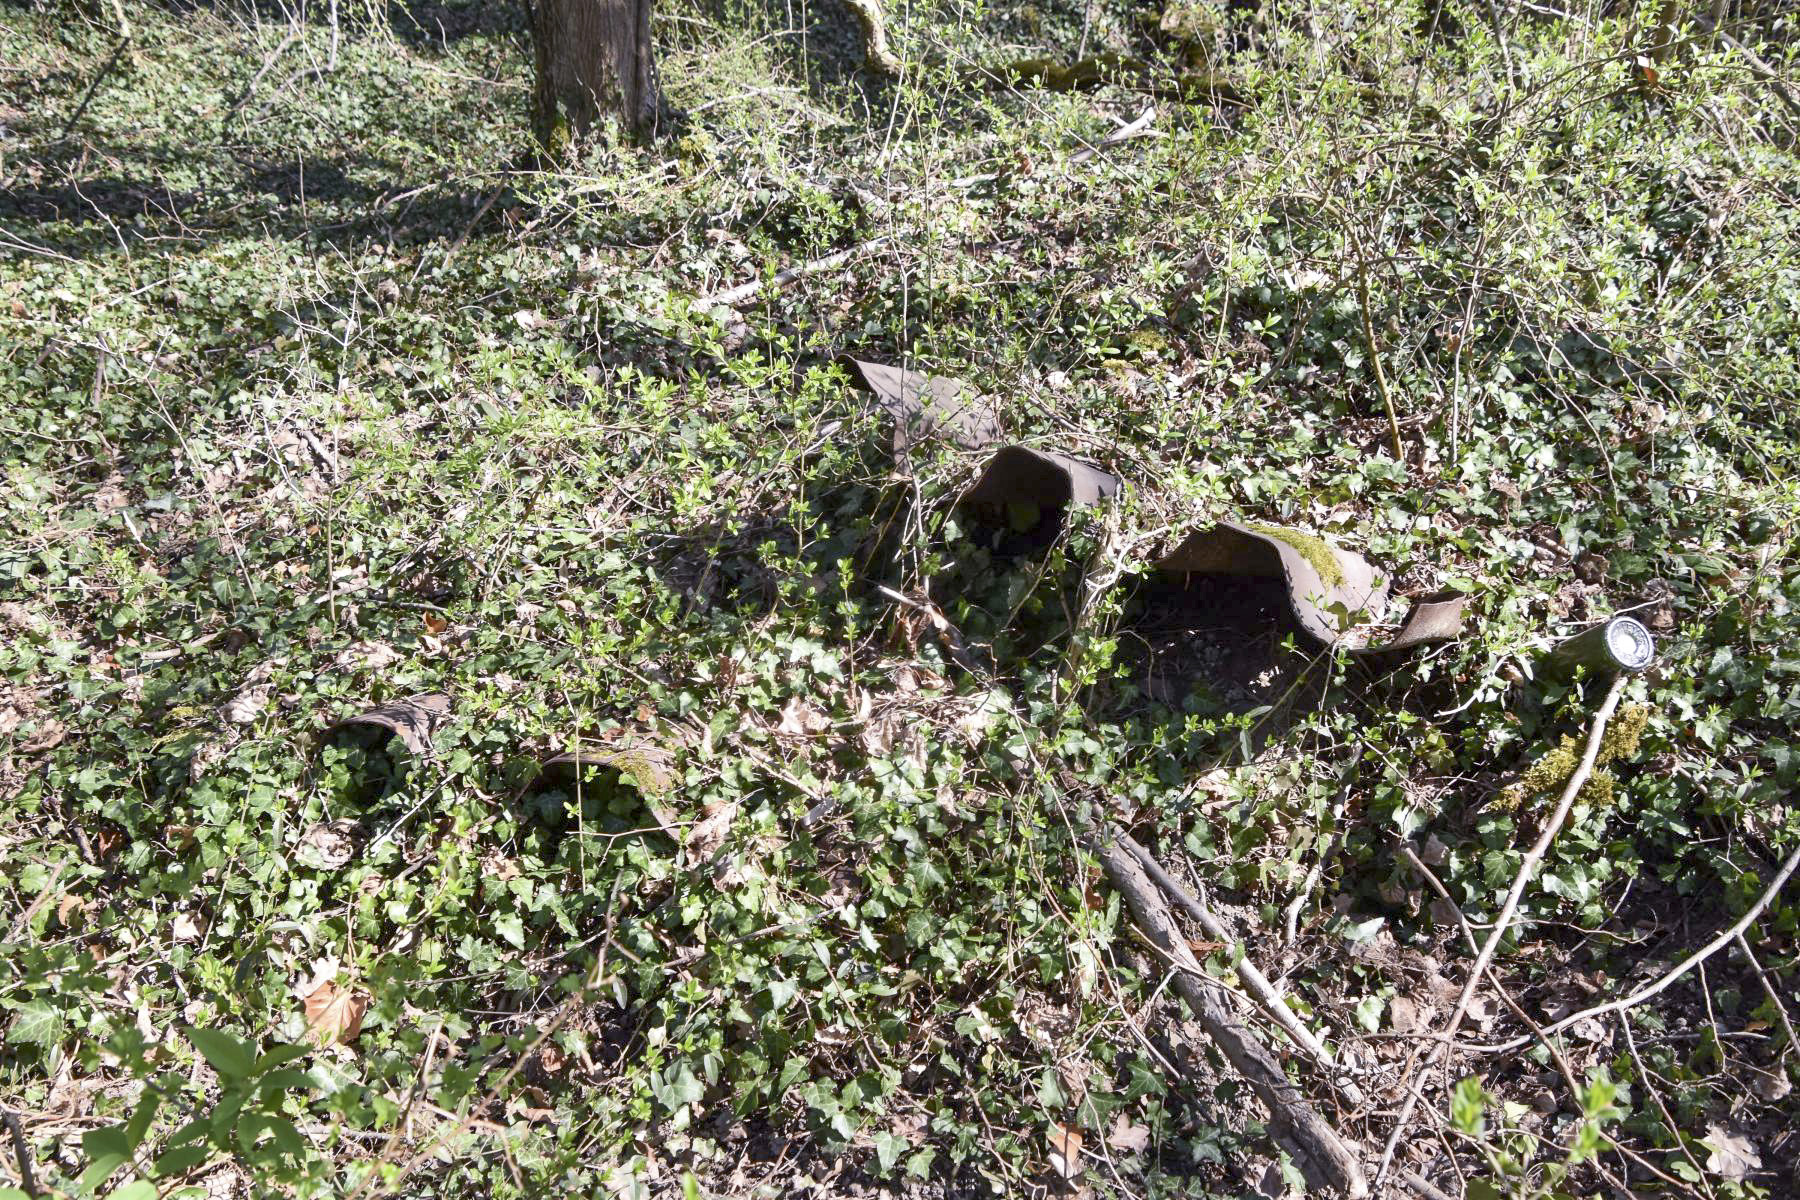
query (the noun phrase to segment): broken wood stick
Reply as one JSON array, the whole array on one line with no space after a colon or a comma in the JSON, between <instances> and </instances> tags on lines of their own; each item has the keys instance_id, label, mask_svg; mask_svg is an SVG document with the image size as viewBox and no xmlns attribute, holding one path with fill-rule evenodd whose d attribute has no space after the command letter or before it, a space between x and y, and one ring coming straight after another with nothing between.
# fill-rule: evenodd
<instances>
[{"instance_id":1,"label":"broken wood stick","mask_svg":"<svg viewBox=\"0 0 1800 1200\"><path fill-rule=\"evenodd\" d=\"M1353 1200L1369 1195L1368 1182L1356 1154L1286 1076L1279 1061L1248 1027L1239 1022L1219 988L1207 982L1201 965L1177 929L1166 900L1145 871L1137 855L1118 839L1094 846L1109 879L1121 892L1140 930L1175 967L1174 985L1197 1015L1205 1031L1236 1072L1241 1075L1269 1111L1271 1133L1291 1153L1311 1182L1338 1189Z\"/></svg>"},{"instance_id":2,"label":"broken wood stick","mask_svg":"<svg viewBox=\"0 0 1800 1200\"><path fill-rule=\"evenodd\" d=\"M1096 143L1079 150L1071 156L1071 164L1083 163L1106 149L1132 138L1149 135L1153 132L1150 128L1156 117L1155 105L1150 105L1133 121L1116 129Z\"/></svg>"},{"instance_id":3,"label":"broken wood stick","mask_svg":"<svg viewBox=\"0 0 1800 1200\"><path fill-rule=\"evenodd\" d=\"M1592 725L1583 758L1566 783L1558 803L1532 847L1526 853L1500 911L1470 971L1450 1018L1426 1063L1443 1058L1452 1043L1476 991L1500 944L1511 926L1524 893L1550 845L1562 827L1576 799L1596 765L1604 734L1631 674L1616 674ZM1393 1155L1418 1102L1419 1090L1406 1085L1405 1098L1380 1159L1375 1182L1378 1188L1386 1177Z\"/></svg>"},{"instance_id":4,"label":"broken wood stick","mask_svg":"<svg viewBox=\"0 0 1800 1200\"><path fill-rule=\"evenodd\" d=\"M759 279L701 298L697 303L698 307L733 307L754 298L769 288L779 290L809 275L834 268L861 254L878 248L889 240L886 236L879 236L849 248L779 271L770 279Z\"/></svg>"},{"instance_id":5,"label":"broken wood stick","mask_svg":"<svg viewBox=\"0 0 1800 1200\"><path fill-rule=\"evenodd\" d=\"M1235 968L1248 993L1289 1036L1321 1065L1335 1066L1330 1050L1296 1016L1270 981L1247 957L1235 963ZM1148 875L1213 939L1231 944L1239 939L1191 894L1169 875L1144 847L1128 835L1119 833L1116 840L1136 857Z\"/></svg>"}]
</instances>

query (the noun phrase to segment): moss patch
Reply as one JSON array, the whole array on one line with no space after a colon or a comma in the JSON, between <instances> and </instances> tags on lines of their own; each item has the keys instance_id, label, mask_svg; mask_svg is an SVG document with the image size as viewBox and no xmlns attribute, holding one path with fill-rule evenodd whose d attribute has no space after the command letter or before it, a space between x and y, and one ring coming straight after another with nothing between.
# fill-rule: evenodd
<instances>
[{"instance_id":1,"label":"moss patch","mask_svg":"<svg viewBox=\"0 0 1800 1200\"><path fill-rule=\"evenodd\" d=\"M1318 536L1264 523L1247 523L1245 527L1253 532L1282 541L1297 551L1306 562L1311 565L1326 585L1334 588L1344 582L1343 570L1330 543Z\"/></svg>"},{"instance_id":2,"label":"moss patch","mask_svg":"<svg viewBox=\"0 0 1800 1200\"><path fill-rule=\"evenodd\" d=\"M1584 741L1565 734L1557 747L1537 760L1517 782L1501 791L1495 806L1502 811L1516 811L1529 797L1563 788L1579 764L1584 750ZM1648 720L1649 708L1633 703L1622 708L1603 734L1596 760L1597 767L1635 755ZM1603 805L1611 803L1614 781L1609 773L1597 769L1584 785L1578 797L1582 802Z\"/></svg>"}]
</instances>

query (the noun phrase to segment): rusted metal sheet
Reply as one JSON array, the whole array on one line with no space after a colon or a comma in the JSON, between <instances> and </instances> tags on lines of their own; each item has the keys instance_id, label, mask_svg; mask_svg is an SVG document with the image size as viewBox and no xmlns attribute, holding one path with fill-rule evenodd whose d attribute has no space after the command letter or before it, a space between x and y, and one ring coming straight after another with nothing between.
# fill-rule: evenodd
<instances>
[{"instance_id":1,"label":"rusted metal sheet","mask_svg":"<svg viewBox=\"0 0 1800 1200\"><path fill-rule=\"evenodd\" d=\"M370 726L386 729L397 738L416 756L425 756L435 732L448 721L451 709L450 698L443 693L426 693L416 695L371 708L335 722L328 728L327 733L349 726Z\"/></svg>"},{"instance_id":2,"label":"rusted metal sheet","mask_svg":"<svg viewBox=\"0 0 1800 1200\"><path fill-rule=\"evenodd\" d=\"M649 742L629 742L616 745L585 744L547 758L540 763L537 775L525 790L531 792L547 787L553 778L563 773L574 774L585 766L610 770L632 783L642 798L645 808L660 829L671 837L679 839L678 826L671 811L659 799L673 788L676 779L674 755L668 748Z\"/></svg>"},{"instance_id":3,"label":"rusted metal sheet","mask_svg":"<svg viewBox=\"0 0 1800 1200\"><path fill-rule=\"evenodd\" d=\"M1202 574L1282 579L1292 613L1304 632L1319 642L1365 654L1383 653L1460 637L1465 597L1447 592L1428 597L1416 604L1392 636L1382 636L1375 625L1388 605L1388 588L1365 559L1320 537L1273 526L1220 522L1188 534L1176 547L1153 562L1157 569L1172 575Z\"/></svg>"},{"instance_id":4,"label":"rusted metal sheet","mask_svg":"<svg viewBox=\"0 0 1800 1200\"><path fill-rule=\"evenodd\" d=\"M963 495L959 503L992 505L1033 504L1045 509L1090 506L1117 494L1122 484L1118 477L1091 464L1060 452L1038 450L1015 445L1002 448L990 459L977 481Z\"/></svg>"},{"instance_id":5,"label":"rusted metal sheet","mask_svg":"<svg viewBox=\"0 0 1800 1200\"><path fill-rule=\"evenodd\" d=\"M999 442L1003 434L995 407L964 382L952 378L926 375L913 370L847 357L841 360L852 372L854 378L874 394L881 409L893 422L893 447L900 452L924 440L939 438L967 449L981 449Z\"/></svg>"}]
</instances>

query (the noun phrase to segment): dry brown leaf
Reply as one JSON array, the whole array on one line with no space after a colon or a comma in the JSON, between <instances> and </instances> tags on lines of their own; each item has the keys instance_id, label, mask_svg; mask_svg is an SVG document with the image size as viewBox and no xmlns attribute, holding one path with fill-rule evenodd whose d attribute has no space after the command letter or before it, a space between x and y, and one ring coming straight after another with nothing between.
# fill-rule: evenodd
<instances>
[{"instance_id":1,"label":"dry brown leaf","mask_svg":"<svg viewBox=\"0 0 1800 1200\"><path fill-rule=\"evenodd\" d=\"M1711 1151L1706 1164L1708 1170L1728 1180L1743 1182L1750 1172L1762 1168L1760 1156L1754 1144L1746 1137L1732 1134L1714 1123L1708 1127L1708 1134L1702 1141Z\"/></svg>"},{"instance_id":2,"label":"dry brown leaf","mask_svg":"<svg viewBox=\"0 0 1800 1200\"><path fill-rule=\"evenodd\" d=\"M736 802L717 802L705 808L701 820L690 827L687 837L687 846L697 858L709 858L722 847L737 812Z\"/></svg>"},{"instance_id":3,"label":"dry brown leaf","mask_svg":"<svg viewBox=\"0 0 1800 1200\"><path fill-rule=\"evenodd\" d=\"M809 737L824 733L832 727L829 717L817 708L800 697L796 696L791 698L784 707L776 732L784 736Z\"/></svg>"},{"instance_id":4,"label":"dry brown leaf","mask_svg":"<svg viewBox=\"0 0 1800 1200\"><path fill-rule=\"evenodd\" d=\"M1082 1168L1080 1160L1083 1136L1079 1130L1059 1124L1053 1124L1049 1133L1050 1163L1063 1180L1074 1180L1081 1174Z\"/></svg>"},{"instance_id":5,"label":"dry brown leaf","mask_svg":"<svg viewBox=\"0 0 1800 1200\"><path fill-rule=\"evenodd\" d=\"M379 671L398 661L402 656L392 647L379 641L365 640L351 644L334 658L334 666L340 669L365 668Z\"/></svg>"},{"instance_id":6,"label":"dry brown leaf","mask_svg":"<svg viewBox=\"0 0 1800 1200\"><path fill-rule=\"evenodd\" d=\"M193 917L185 913L178 913L174 918L171 924L171 933L176 941L196 941L201 938L203 930Z\"/></svg>"},{"instance_id":7,"label":"dry brown leaf","mask_svg":"<svg viewBox=\"0 0 1800 1200\"><path fill-rule=\"evenodd\" d=\"M447 619L435 613L427 613L423 619L424 628L428 634L437 635L444 633L448 627Z\"/></svg>"},{"instance_id":8,"label":"dry brown leaf","mask_svg":"<svg viewBox=\"0 0 1800 1200\"><path fill-rule=\"evenodd\" d=\"M22 753L31 754L40 753L54 748L62 743L66 737L66 727L56 719L44 718L37 723L37 732L20 744L19 748Z\"/></svg>"},{"instance_id":9,"label":"dry brown leaf","mask_svg":"<svg viewBox=\"0 0 1800 1200\"><path fill-rule=\"evenodd\" d=\"M65 893L60 897L55 911L57 924L64 928L71 928L71 918L77 914L85 915L92 909L92 902L82 898L73 893Z\"/></svg>"},{"instance_id":10,"label":"dry brown leaf","mask_svg":"<svg viewBox=\"0 0 1800 1200\"><path fill-rule=\"evenodd\" d=\"M868 723L862 731L861 738L865 751L872 757L885 757L893 748L898 730L898 722L890 715L885 715L879 719Z\"/></svg>"},{"instance_id":11,"label":"dry brown leaf","mask_svg":"<svg viewBox=\"0 0 1800 1200\"><path fill-rule=\"evenodd\" d=\"M321 1048L333 1044L347 1044L358 1036L369 1001L368 994L339 986L328 979L321 983L307 995L304 1002L308 1032Z\"/></svg>"},{"instance_id":12,"label":"dry brown leaf","mask_svg":"<svg viewBox=\"0 0 1800 1200\"><path fill-rule=\"evenodd\" d=\"M258 684L244 688L219 710L224 720L237 724L247 724L253 722L267 706L273 692L272 685Z\"/></svg>"},{"instance_id":13,"label":"dry brown leaf","mask_svg":"<svg viewBox=\"0 0 1800 1200\"><path fill-rule=\"evenodd\" d=\"M1404 995L1395 995L1389 1002L1387 1014L1391 1030L1396 1033L1407 1034L1419 1032L1428 1026L1428 1013L1416 1001Z\"/></svg>"},{"instance_id":14,"label":"dry brown leaf","mask_svg":"<svg viewBox=\"0 0 1800 1200\"><path fill-rule=\"evenodd\" d=\"M1107 1143L1111 1148L1131 1152L1142 1152L1149 1144L1150 1130L1145 1126L1131 1124L1123 1112L1116 1113L1113 1127L1108 1136Z\"/></svg>"},{"instance_id":15,"label":"dry brown leaf","mask_svg":"<svg viewBox=\"0 0 1800 1200\"><path fill-rule=\"evenodd\" d=\"M355 856L359 829L357 822L346 818L318 824L306 831L296 849L295 859L303 865L317 869L336 870L346 865Z\"/></svg>"},{"instance_id":16,"label":"dry brown leaf","mask_svg":"<svg viewBox=\"0 0 1800 1200\"><path fill-rule=\"evenodd\" d=\"M1774 1071L1757 1073L1752 1082L1752 1088L1761 1099L1772 1102L1782 1100L1792 1092L1792 1086L1780 1065Z\"/></svg>"}]
</instances>

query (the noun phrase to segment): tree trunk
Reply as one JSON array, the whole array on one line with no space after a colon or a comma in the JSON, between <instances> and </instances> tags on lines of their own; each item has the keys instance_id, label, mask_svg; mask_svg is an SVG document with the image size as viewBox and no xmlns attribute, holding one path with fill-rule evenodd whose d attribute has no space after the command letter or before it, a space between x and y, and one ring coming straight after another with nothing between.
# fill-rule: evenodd
<instances>
[{"instance_id":1,"label":"tree trunk","mask_svg":"<svg viewBox=\"0 0 1800 1200\"><path fill-rule=\"evenodd\" d=\"M615 119L628 135L639 140L653 136L662 108L651 55L650 22L652 0L537 0L532 17L536 64L532 119L537 137L546 150L556 154L587 133L600 117Z\"/></svg>"}]
</instances>

